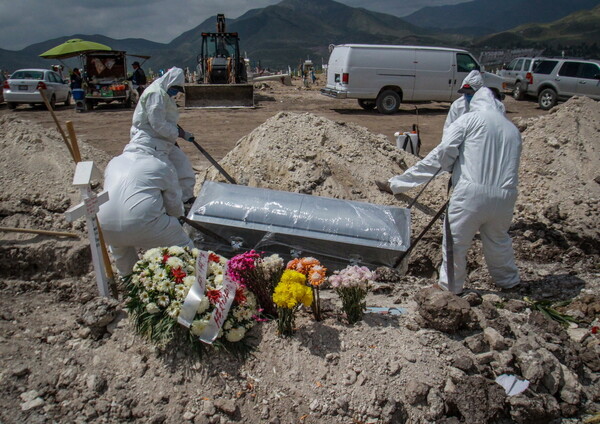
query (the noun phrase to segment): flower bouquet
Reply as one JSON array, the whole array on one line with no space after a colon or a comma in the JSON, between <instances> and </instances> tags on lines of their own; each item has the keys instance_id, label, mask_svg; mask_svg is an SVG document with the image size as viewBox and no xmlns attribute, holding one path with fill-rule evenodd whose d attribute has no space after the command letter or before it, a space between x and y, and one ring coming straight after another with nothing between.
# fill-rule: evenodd
<instances>
[{"instance_id":1,"label":"flower bouquet","mask_svg":"<svg viewBox=\"0 0 600 424\"><path fill-rule=\"evenodd\" d=\"M284 270L283 261L279 256L275 254L264 258L261 253L251 250L251 251L235 256L229 261L228 274L231 279L246 287L255 294L262 313L267 316L273 317L277 317L277 309L272 298L275 287L279 281Z\"/></svg>"},{"instance_id":2,"label":"flower bouquet","mask_svg":"<svg viewBox=\"0 0 600 424\"><path fill-rule=\"evenodd\" d=\"M176 339L186 339L197 352L202 353L205 347L197 337L205 331L218 302L223 295L223 280L227 260L223 257L213 253L208 254L207 274L205 290L199 302L189 328L178 324L178 319L186 300L187 295L196 280L195 271L199 250L185 247L174 246L166 248L156 248L148 250L133 268L133 273L126 283L128 298L126 306L140 335L161 347L165 346ZM256 324L257 305L255 296L242 285L236 284L235 294L228 313L216 337L216 345L235 351L234 344L242 340L248 330Z\"/></svg>"},{"instance_id":3,"label":"flower bouquet","mask_svg":"<svg viewBox=\"0 0 600 424\"><path fill-rule=\"evenodd\" d=\"M301 305L310 306L313 300L311 288L306 285L306 276L294 270L285 270L282 275L280 282L275 288L273 299L278 308L278 331L281 336L290 336L294 333L295 313Z\"/></svg>"},{"instance_id":4,"label":"flower bouquet","mask_svg":"<svg viewBox=\"0 0 600 424\"><path fill-rule=\"evenodd\" d=\"M312 309L313 315L316 321L321 321L320 298L320 286L326 279L326 275L327 269L321 265L317 259L313 257L305 257L303 258L296 258L287 263L287 269L294 270L301 273L306 276L306 279L312 290L314 302L312 304Z\"/></svg>"},{"instance_id":5,"label":"flower bouquet","mask_svg":"<svg viewBox=\"0 0 600 424\"><path fill-rule=\"evenodd\" d=\"M342 307L350 324L353 324L361 320L366 309L366 303L365 299L370 288L370 284L375 278L375 274L366 267L361 267L353 264L340 271L335 271L334 275L330 276L328 280L342 301Z\"/></svg>"}]
</instances>

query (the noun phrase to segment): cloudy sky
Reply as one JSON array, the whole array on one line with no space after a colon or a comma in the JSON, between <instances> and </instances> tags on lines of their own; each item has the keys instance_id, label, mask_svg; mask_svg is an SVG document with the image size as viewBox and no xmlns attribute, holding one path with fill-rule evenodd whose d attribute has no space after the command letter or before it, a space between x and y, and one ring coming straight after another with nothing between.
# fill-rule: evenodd
<instances>
[{"instance_id":1,"label":"cloudy sky","mask_svg":"<svg viewBox=\"0 0 600 424\"><path fill-rule=\"evenodd\" d=\"M282 0L90 0L0 0L0 48L8 50L19 50L32 44L63 36L78 34L101 34L115 39L132 38L142 38L152 41L166 43L218 13L224 13L227 18L237 18L250 9L262 8ZM470 0L337 0L340 2L355 7L360 7L401 16L409 14L424 6L462 3Z\"/></svg>"}]
</instances>

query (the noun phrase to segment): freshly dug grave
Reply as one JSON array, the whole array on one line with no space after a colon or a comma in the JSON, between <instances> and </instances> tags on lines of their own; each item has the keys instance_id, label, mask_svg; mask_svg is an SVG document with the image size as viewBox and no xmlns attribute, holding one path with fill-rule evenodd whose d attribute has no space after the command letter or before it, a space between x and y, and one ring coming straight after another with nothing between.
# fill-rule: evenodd
<instances>
[{"instance_id":1,"label":"freshly dug grave","mask_svg":"<svg viewBox=\"0 0 600 424\"><path fill-rule=\"evenodd\" d=\"M75 165L64 142L57 131L45 129L38 125L15 117L5 115L0 118L0 126L3 130L0 136L0 184L2 188L0 195L0 226L5 227L74 232L82 236L83 240L58 238L50 236L3 232L0 247L0 276L41 279L67 275L80 275L89 271L89 245L85 239L85 229L83 220L68 224L63 213L72 205L80 202L80 193L72 184ZM103 152L92 148L84 142L79 142L82 160L93 160L102 171L110 158Z\"/></svg>"}]
</instances>

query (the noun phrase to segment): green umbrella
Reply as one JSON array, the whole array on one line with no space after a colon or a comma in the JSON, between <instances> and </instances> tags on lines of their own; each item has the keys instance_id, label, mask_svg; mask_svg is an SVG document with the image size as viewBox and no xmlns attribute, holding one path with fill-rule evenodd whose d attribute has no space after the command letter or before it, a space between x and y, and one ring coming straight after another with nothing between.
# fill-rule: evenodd
<instances>
[{"instance_id":1,"label":"green umbrella","mask_svg":"<svg viewBox=\"0 0 600 424\"><path fill-rule=\"evenodd\" d=\"M57 58L62 59L73 57L85 52L92 51L108 51L112 50L110 47L99 43L77 39L71 39L39 55L41 57L49 59Z\"/></svg>"}]
</instances>

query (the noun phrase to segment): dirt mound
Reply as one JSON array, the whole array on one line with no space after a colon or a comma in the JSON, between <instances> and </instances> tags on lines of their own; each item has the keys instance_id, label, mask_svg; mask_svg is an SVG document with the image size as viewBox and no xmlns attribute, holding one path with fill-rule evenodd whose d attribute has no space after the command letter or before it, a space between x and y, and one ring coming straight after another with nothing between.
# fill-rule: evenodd
<instances>
[{"instance_id":1,"label":"dirt mound","mask_svg":"<svg viewBox=\"0 0 600 424\"><path fill-rule=\"evenodd\" d=\"M84 225L83 220L70 224L65 220L64 213L71 205L80 201L80 194L72 185L75 165L59 133L55 130L45 129L36 124L10 116L2 116L0 120L0 126L3 130L0 136L0 184L2 188L0 195L0 226L62 231L76 231L83 235ZM88 267L81 265L82 261L74 261L78 266L68 265L68 258L86 258L85 249L81 249L81 242L64 240L58 242L39 243L49 237L3 232L0 250L3 259L0 265L0 274L14 277L18 276L30 278L47 278L59 275L79 275ZM80 148L83 160L94 160L100 169L104 168L109 159L106 154L80 141ZM61 254L72 250L76 252L65 256Z\"/></svg>"},{"instance_id":2,"label":"dirt mound","mask_svg":"<svg viewBox=\"0 0 600 424\"><path fill-rule=\"evenodd\" d=\"M520 172L520 193L517 203L516 226L530 242L530 250L537 251L540 258L553 259L571 248L580 249L582 254L600 254L600 174L600 147L596 141L600 130L600 103L585 97L574 97L545 116L517 122L518 126L523 130L523 149Z\"/></svg>"}]
</instances>

